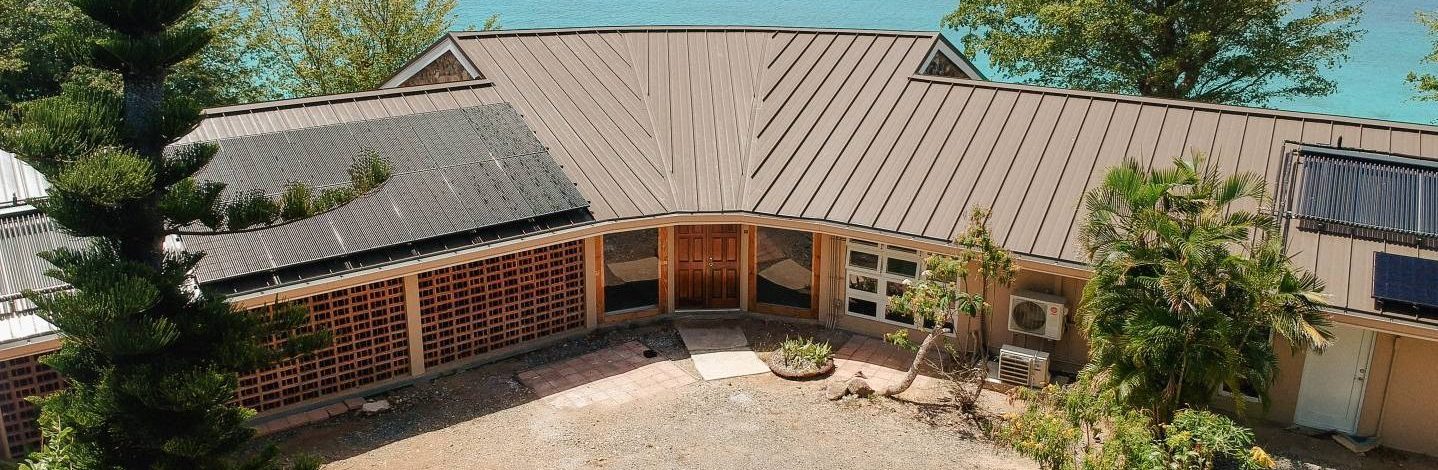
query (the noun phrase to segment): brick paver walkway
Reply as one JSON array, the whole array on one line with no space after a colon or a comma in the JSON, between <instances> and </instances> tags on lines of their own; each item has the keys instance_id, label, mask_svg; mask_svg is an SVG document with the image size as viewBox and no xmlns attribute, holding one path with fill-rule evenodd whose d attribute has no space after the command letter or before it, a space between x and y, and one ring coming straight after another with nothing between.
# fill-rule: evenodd
<instances>
[{"instance_id":1,"label":"brick paver walkway","mask_svg":"<svg viewBox=\"0 0 1438 470\"><path fill-rule=\"evenodd\" d=\"M858 372L862 372L868 378L877 381L899 381L914 359L913 353L879 339L854 335L835 353L836 370L832 376L846 379L853 376ZM925 387L938 384L937 379L921 375L916 378L914 386Z\"/></svg>"},{"instance_id":2,"label":"brick paver walkway","mask_svg":"<svg viewBox=\"0 0 1438 470\"><path fill-rule=\"evenodd\" d=\"M622 344L566 360L518 373L520 382L531 388L546 403L557 408L580 408L595 404L617 405L695 382L696 379L665 358L643 358L644 346L635 341Z\"/></svg>"}]
</instances>

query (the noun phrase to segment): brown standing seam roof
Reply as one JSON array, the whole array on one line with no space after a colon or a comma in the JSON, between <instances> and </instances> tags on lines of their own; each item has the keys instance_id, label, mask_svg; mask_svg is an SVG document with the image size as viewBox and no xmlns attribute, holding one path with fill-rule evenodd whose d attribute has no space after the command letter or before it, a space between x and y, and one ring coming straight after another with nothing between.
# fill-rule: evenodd
<instances>
[{"instance_id":1,"label":"brown standing seam roof","mask_svg":"<svg viewBox=\"0 0 1438 470\"><path fill-rule=\"evenodd\" d=\"M189 140L206 140L507 101L517 109L588 200L597 220L692 212L748 212L863 226L943 240L963 229L965 214L974 207L992 207L994 233L1009 249L1031 256L1078 264L1086 261L1075 245L1081 195L1126 156L1163 166L1175 155L1201 150L1226 171L1253 171L1275 184L1287 142L1333 145L1438 159L1438 127L915 75L938 35L933 33L782 28L648 27L455 33L463 53L488 79L212 109ZM1372 252L1384 251L1433 259L1438 252L1414 247L1297 230L1288 232L1295 261L1326 279L1336 307L1371 312Z\"/></svg>"},{"instance_id":2,"label":"brown standing seam roof","mask_svg":"<svg viewBox=\"0 0 1438 470\"><path fill-rule=\"evenodd\" d=\"M963 228L968 210L991 206L996 237L1010 249L1033 256L1078 263L1085 261L1075 244L1081 197L1108 169L1128 156L1158 166L1183 153L1202 152L1227 172L1252 171L1275 183L1288 141L1363 149L1438 158L1438 127L915 75L938 36L934 33L777 28L643 27L458 33L453 36L478 70L493 81L499 99L515 103L592 202L599 219L681 212L741 211L837 222L947 240ZM1298 263L1324 277L1337 307L1370 311L1373 251L1387 251L1438 259L1438 253L1407 246L1292 230L1290 245Z\"/></svg>"}]
</instances>

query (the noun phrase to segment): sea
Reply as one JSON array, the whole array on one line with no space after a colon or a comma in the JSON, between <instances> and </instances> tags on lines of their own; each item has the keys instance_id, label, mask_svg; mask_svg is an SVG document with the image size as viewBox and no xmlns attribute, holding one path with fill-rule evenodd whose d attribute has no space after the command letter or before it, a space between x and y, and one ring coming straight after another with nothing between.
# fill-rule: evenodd
<instances>
[{"instance_id":1,"label":"sea","mask_svg":"<svg viewBox=\"0 0 1438 470\"><path fill-rule=\"evenodd\" d=\"M460 0L457 27L479 25L492 14L499 14L504 29L594 26L655 25L753 25L918 30L938 30L940 19L956 5L955 1L915 0ZM1366 36L1351 47L1349 61L1324 73L1339 85L1333 95L1290 99L1268 103L1271 108L1416 123L1438 123L1438 102L1419 102L1405 78L1409 72L1438 73L1438 64L1425 63L1421 60L1434 50L1436 38L1416 21L1416 11L1438 11L1438 0L1368 0L1361 24ZM993 81L1022 81L996 73L982 56L973 60ZM959 32L947 31L951 38L957 40Z\"/></svg>"}]
</instances>

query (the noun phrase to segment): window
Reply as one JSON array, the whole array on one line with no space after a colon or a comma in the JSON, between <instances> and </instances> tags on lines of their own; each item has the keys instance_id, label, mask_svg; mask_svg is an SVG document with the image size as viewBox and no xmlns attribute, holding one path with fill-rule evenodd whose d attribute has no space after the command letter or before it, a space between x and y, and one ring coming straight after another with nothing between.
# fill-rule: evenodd
<instances>
[{"instance_id":1,"label":"window","mask_svg":"<svg viewBox=\"0 0 1438 470\"><path fill-rule=\"evenodd\" d=\"M647 229L604 235L603 241L604 271L604 306L607 313L654 306L658 304L659 280L658 229Z\"/></svg>"},{"instance_id":2,"label":"window","mask_svg":"<svg viewBox=\"0 0 1438 470\"><path fill-rule=\"evenodd\" d=\"M813 234L806 232L760 227L756 234L756 300L761 303L805 309L811 308L813 276L812 266L813 258Z\"/></svg>"},{"instance_id":3,"label":"window","mask_svg":"<svg viewBox=\"0 0 1438 470\"><path fill-rule=\"evenodd\" d=\"M922 256L917 250L890 246L859 240L849 240L847 258L847 312L853 315L877 319L906 326L915 326L916 320L913 316L904 314L888 309L888 297L903 295L907 287L905 281L913 281L922 270Z\"/></svg>"}]
</instances>

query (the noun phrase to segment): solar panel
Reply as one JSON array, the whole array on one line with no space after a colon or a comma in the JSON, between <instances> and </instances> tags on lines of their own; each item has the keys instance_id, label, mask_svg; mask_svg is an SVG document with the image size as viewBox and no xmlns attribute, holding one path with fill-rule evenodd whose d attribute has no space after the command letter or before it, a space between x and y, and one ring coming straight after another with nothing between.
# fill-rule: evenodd
<instances>
[{"instance_id":1,"label":"solar panel","mask_svg":"<svg viewBox=\"0 0 1438 470\"><path fill-rule=\"evenodd\" d=\"M1387 155L1366 156L1363 152L1345 151L1341 154L1304 151L1302 187L1296 210L1297 217L1321 222L1421 236L1438 236L1438 169L1431 164Z\"/></svg>"},{"instance_id":2,"label":"solar panel","mask_svg":"<svg viewBox=\"0 0 1438 470\"><path fill-rule=\"evenodd\" d=\"M1375 253L1374 298L1382 301L1426 308L1438 308L1438 260L1432 260L1379 252Z\"/></svg>"},{"instance_id":3,"label":"solar panel","mask_svg":"<svg viewBox=\"0 0 1438 470\"><path fill-rule=\"evenodd\" d=\"M329 260L466 231L476 231L562 212L583 210L588 204L511 105L495 104L221 140L221 151L201 175L229 183L232 190L260 189L272 194L294 179L320 185L347 181L346 170L360 150L372 150L390 161L395 175L379 192L311 219L246 234L186 237L187 245L210 252L197 269L197 277L206 282Z\"/></svg>"}]
</instances>

